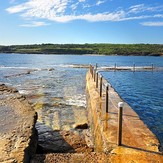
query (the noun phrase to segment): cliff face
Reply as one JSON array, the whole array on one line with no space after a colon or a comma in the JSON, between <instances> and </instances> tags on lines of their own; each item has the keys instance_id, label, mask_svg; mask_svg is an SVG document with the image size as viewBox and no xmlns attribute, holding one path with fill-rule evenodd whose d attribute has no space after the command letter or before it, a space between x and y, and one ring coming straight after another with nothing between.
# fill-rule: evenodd
<instances>
[{"instance_id":1,"label":"cliff face","mask_svg":"<svg viewBox=\"0 0 163 163\"><path fill-rule=\"evenodd\" d=\"M36 151L37 143L37 132L35 128L35 124L37 119L37 115L33 108L29 105L25 97L21 96L16 89L7 86L3 84L0 84L0 162L29 162L30 159L35 152Z\"/></svg>"}]
</instances>

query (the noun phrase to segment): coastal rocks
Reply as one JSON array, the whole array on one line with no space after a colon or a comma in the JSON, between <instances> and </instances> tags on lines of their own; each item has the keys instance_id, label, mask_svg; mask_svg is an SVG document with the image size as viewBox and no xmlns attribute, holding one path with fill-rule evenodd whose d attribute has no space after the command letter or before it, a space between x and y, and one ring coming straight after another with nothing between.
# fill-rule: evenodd
<instances>
[{"instance_id":1,"label":"coastal rocks","mask_svg":"<svg viewBox=\"0 0 163 163\"><path fill-rule=\"evenodd\" d=\"M78 124L74 124L73 127L73 128L78 129L87 129L88 128L88 124L86 123L80 124L82 123Z\"/></svg>"},{"instance_id":2,"label":"coastal rocks","mask_svg":"<svg viewBox=\"0 0 163 163\"><path fill-rule=\"evenodd\" d=\"M48 68L48 71L53 71L55 69L53 68Z\"/></svg>"},{"instance_id":3,"label":"coastal rocks","mask_svg":"<svg viewBox=\"0 0 163 163\"><path fill-rule=\"evenodd\" d=\"M0 84L0 162L29 162L30 159L35 153L37 145L37 133L35 129L35 124L37 119L37 115L33 109L30 106L24 96L20 95L16 89L7 86L3 84Z\"/></svg>"},{"instance_id":4,"label":"coastal rocks","mask_svg":"<svg viewBox=\"0 0 163 163\"><path fill-rule=\"evenodd\" d=\"M5 76L4 77L4 78L17 77L25 75L27 75L32 74L30 73L38 70L34 69L31 69L33 70L25 70L22 72L18 72L18 73Z\"/></svg>"},{"instance_id":5,"label":"coastal rocks","mask_svg":"<svg viewBox=\"0 0 163 163\"><path fill-rule=\"evenodd\" d=\"M98 153L92 152L90 153L70 153L64 154L58 153L52 154L40 155L36 155L34 159L30 162L33 163L39 163L37 162L42 163L110 163L109 157L111 156L108 154L102 153Z\"/></svg>"},{"instance_id":6,"label":"coastal rocks","mask_svg":"<svg viewBox=\"0 0 163 163\"><path fill-rule=\"evenodd\" d=\"M18 91L18 90L9 86L7 86L4 84L0 83L0 91L3 92L5 91L11 93L17 93ZM2 92L1 95L3 94Z\"/></svg>"},{"instance_id":7,"label":"coastal rocks","mask_svg":"<svg viewBox=\"0 0 163 163\"><path fill-rule=\"evenodd\" d=\"M85 135L84 135L82 130L75 130L70 131L60 130L54 130L49 127L48 127L41 123L37 123L36 126L36 128L40 131L38 137L38 141L39 147L38 145L37 153L66 153L87 152L91 152L93 149L89 147L88 146L85 140Z\"/></svg>"}]
</instances>

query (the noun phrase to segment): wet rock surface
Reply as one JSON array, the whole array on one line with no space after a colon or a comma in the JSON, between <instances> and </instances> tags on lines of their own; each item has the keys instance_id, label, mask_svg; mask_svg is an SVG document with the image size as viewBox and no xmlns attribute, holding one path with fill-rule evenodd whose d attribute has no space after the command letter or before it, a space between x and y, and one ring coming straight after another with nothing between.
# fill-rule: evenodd
<instances>
[{"instance_id":1,"label":"wet rock surface","mask_svg":"<svg viewBox=\"0 0 163 163\"><path fill-rule=\"evenodd\" d=\"M37 117L35 112L28 103L24 96L20 95L17 90L11 87L9 87L3 84L0 84L0 162L29 162L30 159L34 154L36 150L37 144L37 133L35 129L35 125Z\"/></svg>"},{"instance_id":2,"label":"wet rock surface","mask_svg":"<svg viewBox=\"0 0 163 163\"><path fill-rule=\"evenodd\" d=\"M85 140L85 135L82 130L78 131L74 131L54 130L49 127L45 126L44 124L38 123L37 122L36 128L39 129L38 141L39 147L38 145L37 153L66 153L85 152L89 152L93 151L93 148L88 147L87 143Z\"/></svg>"},{"instance_id":3,"label":"wet rock surface","mask_svg":"<svg viewBox=\"0 0 163 163\"><path fill-rule=\"evenodd\" d=\"M61 162L59 163L66 162L75 162L79 160L82 160L84 156L80 157L82 153L92 153L94 150L92 139L91 140L92 136L89 130L90 129L81 129L61 130L54 130L43 123L37 122L36 127L38 131L38 144L37 153L31 160L31 162Z\"/></svg>"},{"instance_id":4,"label":"wet rock surface","mask_svg":"<svg viewBox=\"0 0 163 163\"><path fill-rule=\"evenodd\" d=\"M23 72L15 73L17 74L12 74L5 76L4 77L4 78L8 78L17 77L30 74L30 73L38 70L34 69L32 70L24 70Z\"/></svg>"}]
</instances>

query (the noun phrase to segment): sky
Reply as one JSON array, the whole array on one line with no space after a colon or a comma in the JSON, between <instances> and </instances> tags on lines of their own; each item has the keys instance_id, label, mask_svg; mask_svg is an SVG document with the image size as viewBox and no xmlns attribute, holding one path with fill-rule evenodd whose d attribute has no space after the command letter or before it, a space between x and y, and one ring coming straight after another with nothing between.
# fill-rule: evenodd
<instances>
[{"instance_id":1,"label":"sky","mask_svg":"<svg viewBox=\"0 0 163 163\"><path fill-rule=\"evenodd\" d=\"M39 44L45 43L64 44L71 43L75 44L94 43L114 43L127 44L140 43L163 44L163 0L0 0L0 45L6 45Z\"/></svg>"}]
</instances>

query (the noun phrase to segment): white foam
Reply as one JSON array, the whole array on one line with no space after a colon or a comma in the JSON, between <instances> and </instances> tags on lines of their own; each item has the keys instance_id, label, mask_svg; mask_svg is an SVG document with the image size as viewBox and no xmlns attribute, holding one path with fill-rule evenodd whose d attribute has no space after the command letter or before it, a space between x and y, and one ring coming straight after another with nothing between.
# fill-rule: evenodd
<instances>
[{"instance_id":1,"label":"white foam","mask_svg":"<svg viewBox=\"0 0 163 163\"><path fill-rule=\"evenodd\" d=\"M82 64L60 64L59 66L64 68L68 67L69 68L88 68L89 66L90 65Z\"/></svg>"},{"instance_id":2,"label":"white foam","mask_svg":"<svg viewBox=\"0 0 163 163\"><path fill-rule=\"evenodd\" d=\"M0 66L0 69L17 69L30 70L42 70L40 68L36 68L22 67L12 67Z\"/></svg>"},{"instance_id":3,"label":"white foam","mask_svg":"<svg viewBox=\"0 0 163 163\"><path fill-rule=\"evenodd\" d=\"M24 95L28 95L30 92L26 90L19 90L19 93Z\"/></svg>"},{"instance_id":4,"label":"white foam","mask_svg":"<svg viewBox=\"0 0 163 163\"><path fill-rule=\"evenodd\" d=\"M86 96L81 94L77 94L77 95L69 97L66 99L66 104L68 105L81 106L86 107Z\"/></svg>"},{"instance_id":5,"label":"white foam","mask_svg":"<svg viewBox=\"0 0 163 163\"><path fill-rule=\"evenodd\" d=\"M61 64L57 66L65 68L68 67L73 68L75 66L72 64L68 65L64 64Z\"/></svg>"}]
</instances>

